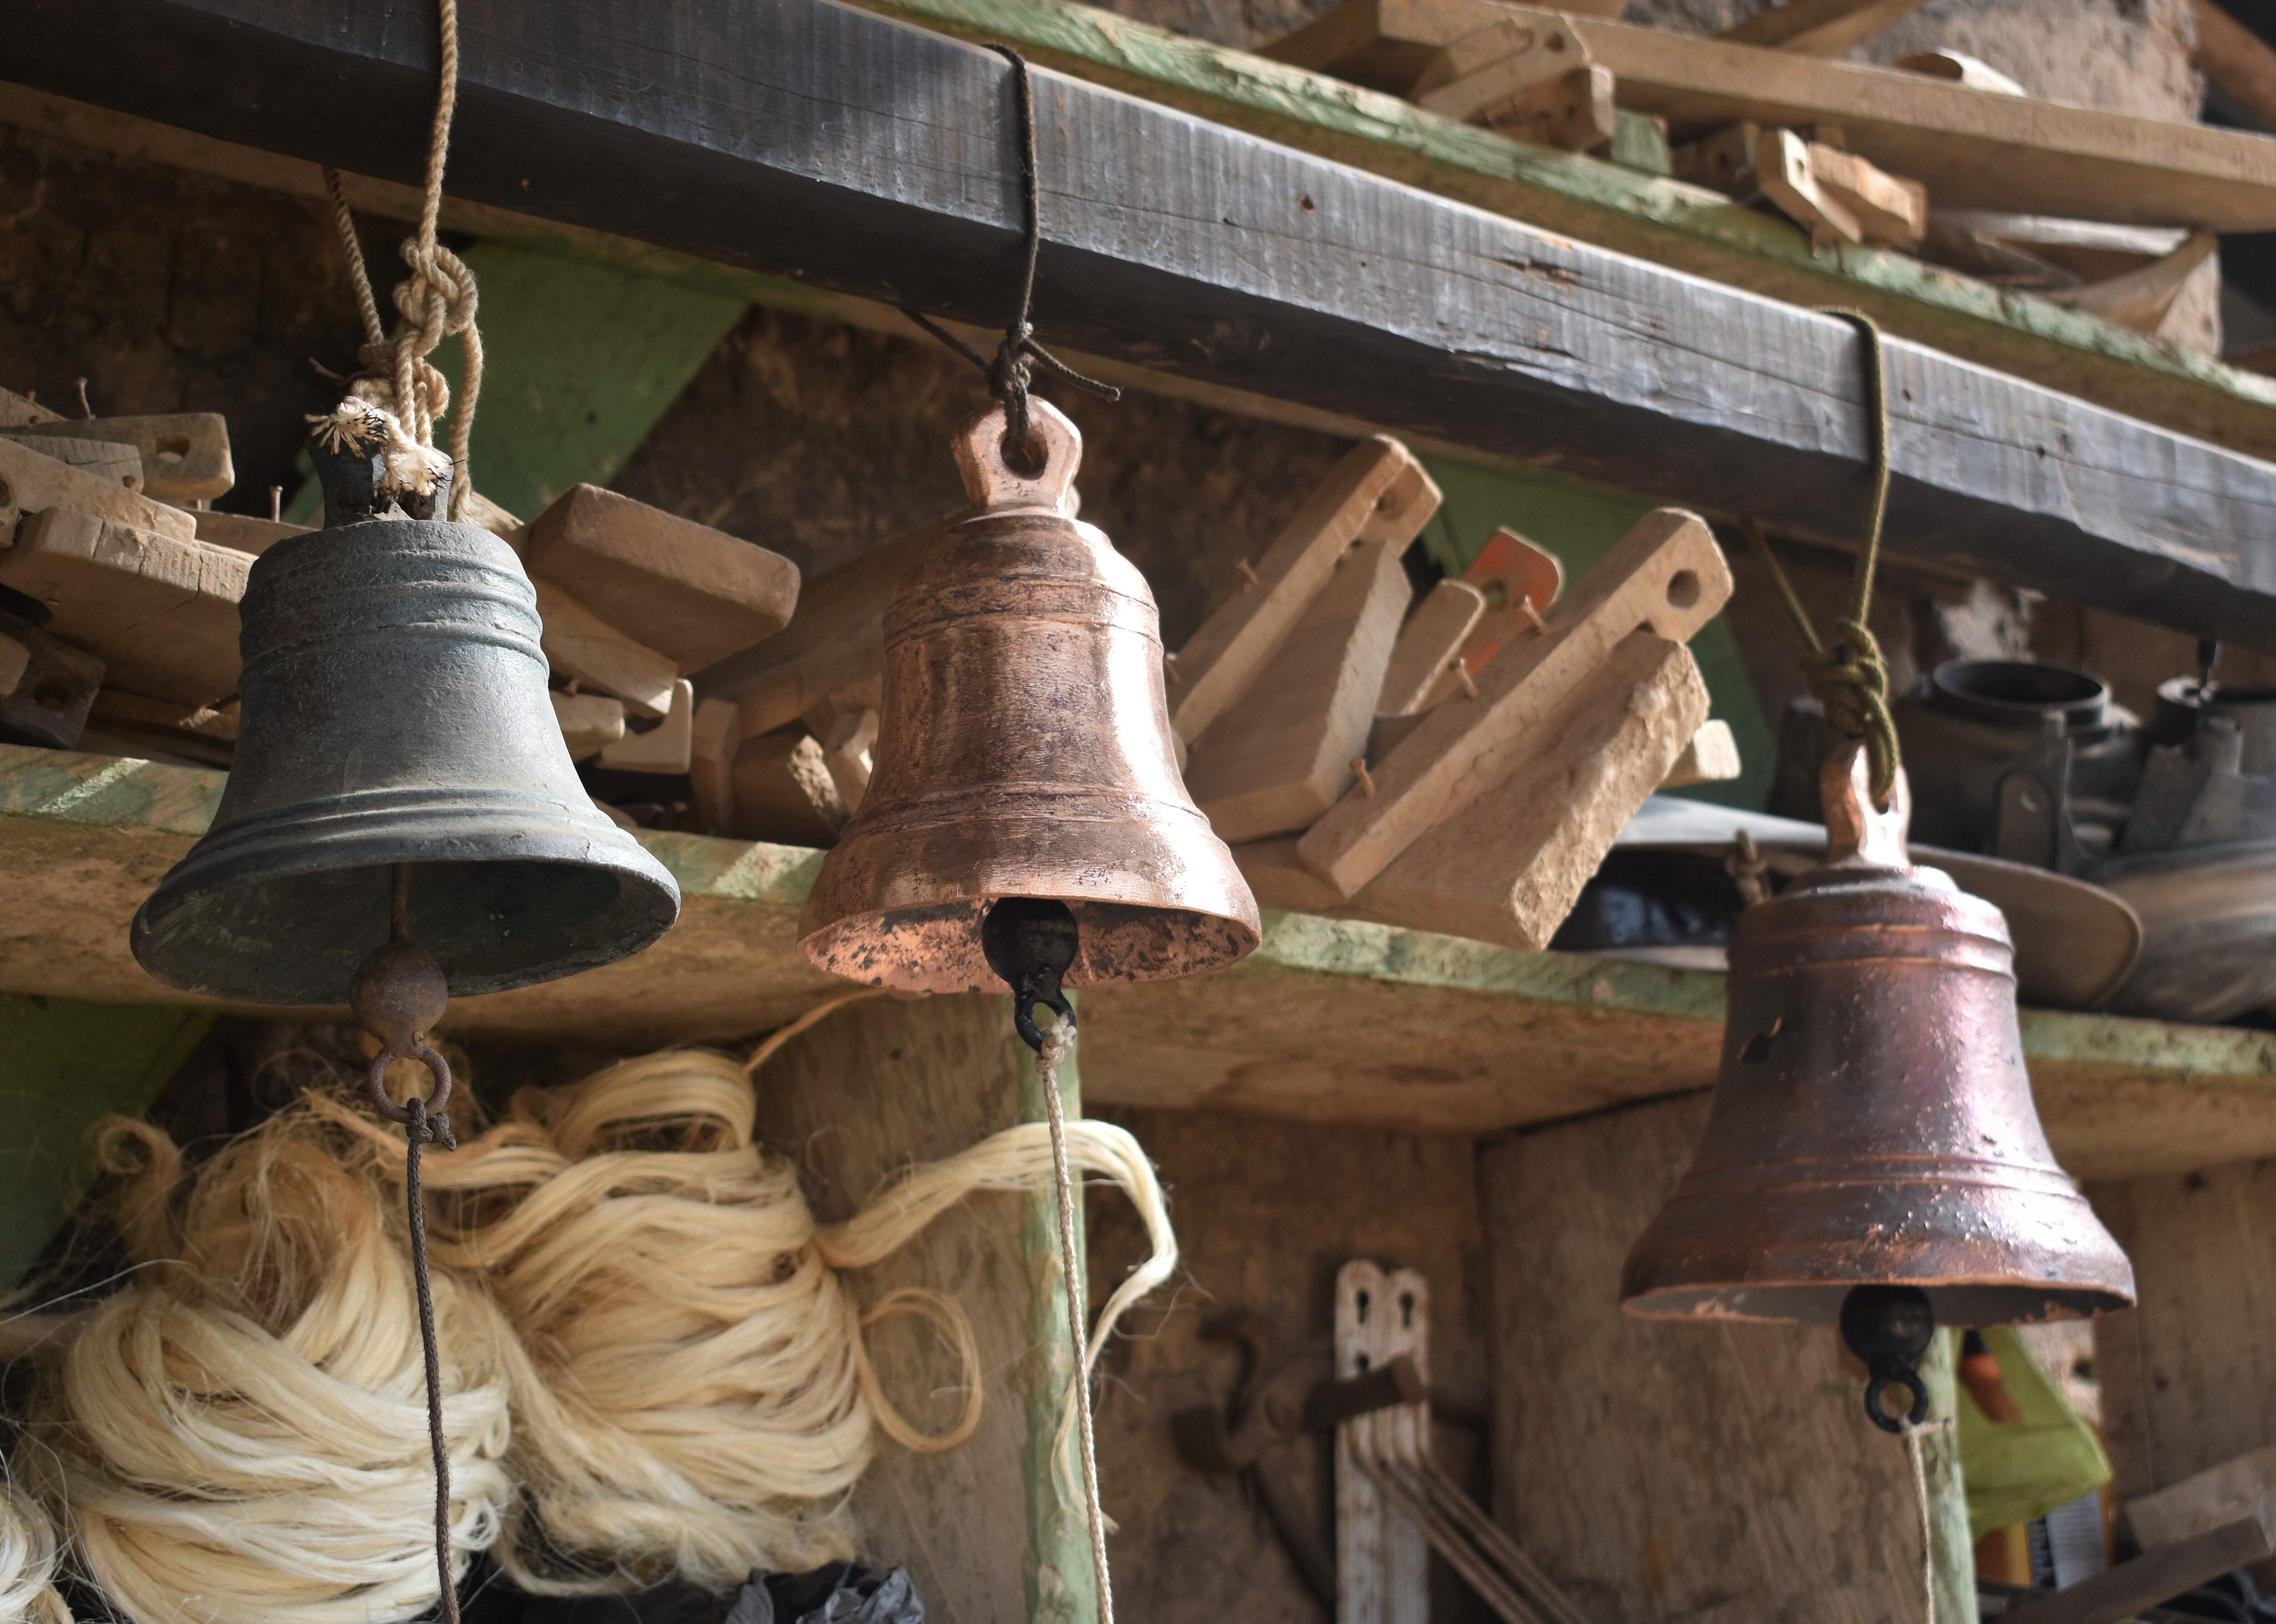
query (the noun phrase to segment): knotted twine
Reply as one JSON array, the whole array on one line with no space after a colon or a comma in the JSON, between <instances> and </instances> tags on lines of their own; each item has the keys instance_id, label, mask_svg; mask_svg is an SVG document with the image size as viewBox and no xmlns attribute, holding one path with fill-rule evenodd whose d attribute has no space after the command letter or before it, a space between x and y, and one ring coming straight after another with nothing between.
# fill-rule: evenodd
<instances>
[{"instance_id":1,"label":"knotted twine","mask_svg":"<svg viewBox=\"0 0 2276 1624\"><path fill-rule=\"evenodd\" d=\"M1741 527L1769 574L1805 646L1800 663L1811 692L1819 701L1829 722L1848 738L1864 740L1868 749L1872 794L1877 807L1887 808L1900 763L1899 740L1888 702L1888 667L1868 623L1890 483L1890 428L1880 330L1871 318L1855 310L1832 309L1822 312L1852 323L1863 337L1864 404L1872 437L1870 454L1871 484L1865 529L1847 613L1834 622L1831 641L1821 639L1787 574L1771 550L1760 525L1749 519Z\"/></svg>"},{"instance_id":2,"label":"knotted twine","mask_svg":"<svg viewBox=\"0 0 2276 1624\"><path fill-rule=\"evenodd\" d=\"M474 275L453 252L438 241L439 214L459 74L457 0L437 0L440 28L439 85L418 229L399 248L410 274L391 293L399 321L393 340L388 338L339 177L330 166L323 172L358 302L366 339L358 354L367 374L351 390L361 402L388 413L412 446L432 452L436 422L449 412L452 398L446 378L427 358L444 339L455 335L464 339L465 376L459 413L451 421L449 518L461 519L471 496L470 463L471 430L482 380L483 352L476 320L478 300ZM398 455L390 458L390 468L421 495L432 492L432 478L398 471L418 464ZM386 424L361 424L385 436ZM311 420L326 425L333 415Z\"/></svg>"}]
</instances>

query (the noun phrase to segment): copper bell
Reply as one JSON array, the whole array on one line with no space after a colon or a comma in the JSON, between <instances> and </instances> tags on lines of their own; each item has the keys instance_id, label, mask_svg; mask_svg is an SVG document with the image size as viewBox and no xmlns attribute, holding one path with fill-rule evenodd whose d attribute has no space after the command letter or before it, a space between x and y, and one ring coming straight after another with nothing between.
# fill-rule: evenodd
<instances>
[{"instance_id":1,"label":"copper bell","mask_svg":"<svg viewBox=\"0 0 2276 1624\"><path fill-rule=\"evenodd\" d=\"M1631 1250L1621 1275L1622 1306L1641 1317L1841 1323L1852 1347L1874 1363L1860 1336L1878 1304L1883 1335L1924 1348L1931 1321L1971 1326L2068 1317L2131 1306L2135 1289L2129 1262L2052 1154L2037 1116L2023 1063L2008 930L1999 909L1907 858L1908 793L1901 772L1886 813L1874 808L1863 747L1837 751L1823 776L1829 861L1741 915L1732 939L1723 1059L1708 1124L1689 1172Z\"/></svg>"},{"instance_id":2,"label":"copper bell","mask_svg":"<svg viewBox=\"0 0 2276 1624\"><path fill-rule=\"evenodd\" d=\"M315 452L326 493L326 527L277 543L253 564L242 607L241 727L234 763L212 826L136 914L131 945L146 970L171 986L241 1002L302 1006L346 1003L359 966L388 937L398 865L406 885L409 930L438 963L452 995L496 991L560 976L627 956L660 937L676 919L679 893L668 870L594 804L576 777L550 703L534 590L512 548L467 523L396 516L389 499L376 499L368 460Z\"/></svg>"},{"instance_id":3,"label":"copper bell","mask_svg":"<svg viewBox=\"0 0 2276 1624\"><path fill-rule=\"evenodd\" d=\"M1074 424L1043 401L1031 402L1039 472L1024 474L1007 460L1005 414L999 405L964 424L953 444L974 511L952 523L899 588L884 617L885 665L873 778L805 905L799 946L816 967L872 985L921 991L975 991L1002 985L982 939L982 916L1007 898L1066 904L1075 922L1064 981L1075 988L1166 979L1216 968L1244 956L1260 939L1257 906L1229 853L1182 785L1167 714L1157 611L1147 582L1096 527L1072 517L1072 490L1082 445Z\"/></svg>"}]
</instances>

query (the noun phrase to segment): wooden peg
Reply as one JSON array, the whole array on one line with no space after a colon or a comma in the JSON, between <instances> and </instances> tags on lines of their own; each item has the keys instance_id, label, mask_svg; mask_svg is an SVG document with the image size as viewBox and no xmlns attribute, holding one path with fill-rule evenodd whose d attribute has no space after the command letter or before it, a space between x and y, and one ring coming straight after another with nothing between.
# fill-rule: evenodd
<instances>
[{"instance_id":1,"label":"wooden peg","mask_svg":"<svg viewBox=\"0 0 2276 1624\"><path fill-rule=\"evenodd\" d=\"M604 694L564 693L555 689L550 696L573 763L594 757L626 737L626 712L622 701Z\"/></svg>"},{"instance_id":2,"label":"wooden peg","mask_svg":"<svg viewBox=\"0 0 2276 1624\"><path fill-rule=\"evenodd\" d=\"M1346 898L1355 896L1423 831L1468 806L1504 777L1528 732L1631 632L1646 626L1665 637L1685 641L1718 612L1731 593L1731 574L1703 520L1681 510L1661 509L1645 516L1551 611L1546 633L1510 642L1479 674L1477 702L1440 706L1373 769L1379 791L1372 799L1347 793L1303 835L1299 851L1307 865Z\"/></svg>"},{"instance_id":3,"label":"wooden peg","mask_svg":"<svg viewBox=\"0 0 2276 1624\"><path fill-rule=\"evenodd\" d=\"M734 832L738 838L808 846L829 846L850 815L831 780L820 743L801 729L793 728L744 740L735 755L732 776L735 804Z\"/></svg>"},{"instance_id":4,"label":"wooden peg","mask_svg":"<svg viewBox=\"0 0 2276 1624\"><path fill-rule=\"evenodd\" d=\"M682 679L674 684L668 712L652 726L640 732L627 730L620 739L600 751L595 758L596 766L612 770L665 775L688 773L691 764L694 702L691 682Z\"/></svg>"},{"instance_id":5,"label":"wooden peg","mask_svg":"<svg viewBox=\"0 0 2276 1624\"><path fill-rule=\"evenodd\" d=\"M1380 713L1400 717L1424 709L1487 609L1487 596L1477 586L1463 581L1441 580L1411 613L1394 646L1376 709Z\"/></svg>"},{"instance_id":6,"label":"wooden peg","mask_svg":"<svg viewBox=\"0 0 2276 1624\"><path fill-rule=\"evenodd\" d=\"M734 702L708 697L696 705L691 730L690 775L694 811L699 830L707 834L729 835L736 819L732 774L734 760L744 735L740 710Z\"/></svg>"},{"instance_id":7,"label":"wooden peg","mask_svg":"<svg viewBox=\"0 0 2276 1624\"><path fill-rule=\"evenodd\" d=\"M1734 781L1742 776L1743 767L1737 742L1727 721L1710 720L1702 725L1670 768L1659 787L1665 791L1703 783Z\"/></svg>"},{"instance_id":8,"label":"wooden peg","mask_svg":"<svg viewBox=\"0 0 2276 1624\"><path fill-rule=\"evenodd\" d=\"M1520 91L1508 101L1483 113L1483 120L1489 126L1517 138L1572 152L1590 152L1605 148L1612 141L1617 127L1614 77L1610 70L1599 65L1581 65Z\"/></svg>"}]
</instances>

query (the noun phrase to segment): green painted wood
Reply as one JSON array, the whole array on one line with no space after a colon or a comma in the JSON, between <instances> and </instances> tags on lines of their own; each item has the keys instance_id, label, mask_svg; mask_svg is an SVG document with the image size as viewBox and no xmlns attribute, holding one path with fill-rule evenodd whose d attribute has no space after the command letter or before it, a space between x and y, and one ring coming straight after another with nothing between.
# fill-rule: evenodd
<instances>
[{"instance_id":1,"label":"green painted wood","mask_svg":"<svg viewBox=\"0 0 2276 1624\"><path fill-rule=\"evenodd\" d=\"M1934 1572L1931 1624L1973 1624L1977 1616L1974 1549L1954 1418L1957 1413L1956 1363L1960 1329L1939 1329L1921 1369L1930 1399L1929 1426L1941 1428L1921 1440L1930 1501L1930 1549Z\"/></svg>"},{"instance_id":2,"label":"green painted wood","mask_svg":"<svg viewBox=\"0 0 2276 1624\"><path fill-rule=\"evenodd\" d=\"M209 1011L160 1005L118 1006L0 993L0 1288L13 1286L46 1247L78 1201L94 1171L87 1131L108 1114L139 1115L148 1110L216 1019Z\"/></svg>"},{"instance_id":3,"label":"green painted wood","mask_svg":"<svg viewBox=\"0 0 2276 1624\"><path fill-rule=\"evenodd\" d=\"M526 241L480 241L462 256L477 278L485 369L472 444L474 484L483 496L522 519L533 517L578 482L607 485L741 315L749 300L730 278L702 278L613 263L535 237ZM322 497L306 480L286 515L300 523L317 522ZM456 387L463 376L463 345L453 338L432 357Z\"/></svg>"},{"instance_id":4,"label":"green painted wood","mask_svg":"<svg viewBox=\"0 0 2276 1624\"><path fill-rule=\"evenodd\" d=\"M1101 1612L1084 1509L1066 1503L1058 1472L1055 1441L1079 1363L1075 1330L1069 1325L1062 1275L1056 1195L1047 1188L1020 1197L1020 1241L1029 1273L1029 1348L1040 1377L1028 1388L1027 1438L1022 1462L1028 1536L1023 1572L1029 1624L1093 1624ZM1020 1045L1020 1120L1035 1123L1049 1119L1041 1074L1035 1057ZM1069 1050L1058 1074L1063 1108L1070 1120L1082 1114L1079 1044ZM1079 1193L1076 1218L1078 1255L1086 1250L1084 1218Z\"/></svg>"},{"instance_id":5,"label":"green painted wood","mask_svg":"<svg viewBox=\"0 0 2276 1624\"><path fill-rule=\"evenodd\" d=\"M1885 248L1843 244L1820 252L1801 229L1705 189L1582 155L1567 154L1430 114L1403 100L1066 0L861 0L873 9L970 40L1013 42L1042 65L1608 247L1799 304L1860 306L1893 332L2136 415L2265 457L2276 452L2276 379L2249 374L2025 293L1999 289Z\"/></svg>"},{"instance_id":6,"label":"green painted wood","mask_svg":"<svg viewBox=\"0 0 2276 1624\"><path fill-rule=\"evenodd\" d=\"M1425 543L1445 567L1458 574L1498 528L1506 524L1559 556L1565 566L1568 588L1612 547L1641 517L1660 505L1651 499L1548 470L1494 468L1450 457L1427 456L1422 459L1445 497L1425 532ZM1711 716L1728 722L1738 742L1743 770L1738 780L1695 785L1673 793L1703 801L1759 809L1766 807L1775 768L1776 738L1757 698L1726 618L1719 615L1689 641L1710 694Z\"/></svg>"}]
</instances>

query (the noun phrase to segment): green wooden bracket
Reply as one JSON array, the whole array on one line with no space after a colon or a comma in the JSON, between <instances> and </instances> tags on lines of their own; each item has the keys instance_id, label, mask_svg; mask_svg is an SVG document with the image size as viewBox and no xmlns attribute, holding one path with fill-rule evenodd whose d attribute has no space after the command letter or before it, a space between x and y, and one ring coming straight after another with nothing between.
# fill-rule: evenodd
<instances>
[{"instance_id":1,"label":"green wooden bracket","mask_svg":"<svg viewBox=\"0 0 2276 1624\"><path fill-rule=\"evenodd\" d=\"M1021 1196L1021 1251L1029 1272L1029 1355L1036 1363L1036 1377L1028 1388L1026 1446L1022 1461L1028 1536L1024 1576L1028 1624L1093 1624L1101 1613L1084 1508L1067 1503L1061 1488L1055 1446L1072 1380L1078 1379L1080 1339L1087 1331L1069 1326L1062 1278L1056 1195L1047 1188ZM1024 1123L1047 1120L1045 1098L1036 1059L1020 1045L1020 1116ZM1069 1049L1058 1076L1066 1115L1071 1120L1082 1115L1078 1045ZM1087 1249L1079 1190L1076 1219L1078 1249Z\"/></svg>"},{"instance_id":2,"label":"green wooden bracket","mask_svg":"<svg viewBox=\"0 0 2276 1624\"><path fill-rule=\"evenodd\" d=\"M1639 519L1659 505L1648 497L1549 471L1494 468L1445 456L1426 456L1422 461L1444 493L1444 502L1423 532L1424 544L1449 574L1459 574L1499 526L1509 525L1561 558L1570 583L1597 562ZM1689 645L1711 694L1711 715L1731 725L1744 770L1736 780L1698 785L1673 793L1708 802L1759 809L1767 805L1774 770L1776 743L1726 617L1718 617L1692 638Z\"/></svg>"},{"instance_id":3,"label":"green wooden bracket","mask_svg":"<svg viewBox=\"0 0 2276 1624\"><path fill-rule=\"evenodd\" d=\"M113 1005L0 993L0 1286L13 1286L49 1243L83 1193L93 1171L87 1140L91 1126L106 1114L140 1115L148 1109L216 1020L209 1011L156 1005Z\"/></svg>"}]
</instances>

